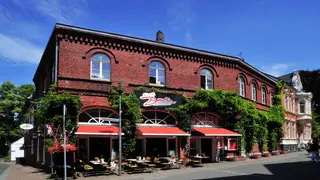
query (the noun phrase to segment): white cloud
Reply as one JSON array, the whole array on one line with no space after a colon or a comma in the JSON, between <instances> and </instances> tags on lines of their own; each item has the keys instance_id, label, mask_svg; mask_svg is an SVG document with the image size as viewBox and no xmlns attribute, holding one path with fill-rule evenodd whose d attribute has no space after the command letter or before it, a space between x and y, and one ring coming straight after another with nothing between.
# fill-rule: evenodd
<instances>
[{"instance_id":1,"label":"white cloud","mask_svg":"<svg viewBox=\"0 0 320 180\"><path fill-rule=\"evenodd\" d=\"M291 65L280 63L276 64L274 64L270 66L262 66L262 70L269 74L270 74L276 77L283 75L284 75L290 66Z\"/></svg>"},{"instance_id":2,"label":"white cloud","mask_svg":"<svg viewBox=\"0 0 320 180\"><path fill-rule=\"evenodd\" d=\"M22 8L29 8L34 9L44 16L53 19L57 22L62 23L72 23L81 16L87 15L86 10L87 4L86 0L14 0L14 3Z\"/></svg>"},{"instance_id":3,"label":"white cloud","mask_svg":"<svg viewBox=\"0 0 320 180\"><path fill-rule=\"evenodd\" d=\"M170 6L167 11L167 14L169 18L168 26L169 25L173 31L179 32L183 34L185 39L186 39L187 43L191 43L192 39L192 35L191 30L195 21L197 15L193 9L192 10L192 5L189 1L184 1Z\"/></svg>"},{"instance_id":4,"label":"white cloud","mask_svg":"<svg viewBox=\"0 0 320 180\"><path fill-rule=\"evenodd\" d=\"M41 57L43 50L39 47L32 43L26 40L17 37L5 35L1 33L0 34L0 54L1 60L8 60L16 62L25 62L29 63L36 64L38 63Z\"/></svg>"}]
</instances>

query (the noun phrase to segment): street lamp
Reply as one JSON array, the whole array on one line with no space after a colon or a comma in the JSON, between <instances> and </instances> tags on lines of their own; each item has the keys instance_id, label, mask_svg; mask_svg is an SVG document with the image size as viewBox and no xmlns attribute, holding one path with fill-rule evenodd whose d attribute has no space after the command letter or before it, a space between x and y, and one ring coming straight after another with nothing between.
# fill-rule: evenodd
<instances>
[{"instance_id":1,"label":"street lamp","mask_svg":"<svg viewBox=\"0 0 320 180\"><path fill-rule=\"evenodd\" d=\"M118 163L119 165L119 176L121 175L121 171L122 157L122 146L121 142L122 134L121 127L122 129L121 124L121 96L123 92L123 90L121 86L121 83L119 83L118 89L117 91L119 95L119 159Z\"/></svg>"}]
</instances>

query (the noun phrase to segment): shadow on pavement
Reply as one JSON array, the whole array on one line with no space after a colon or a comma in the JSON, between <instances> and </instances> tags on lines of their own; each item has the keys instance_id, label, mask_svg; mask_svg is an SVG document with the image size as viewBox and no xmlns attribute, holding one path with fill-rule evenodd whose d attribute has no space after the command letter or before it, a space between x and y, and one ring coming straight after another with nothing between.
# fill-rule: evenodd
<instances>
[{"instance_id":1,"label":"shadow on pavement","mask_svg":"<svg viewBox=\"0 0 320 180\"><path fill-rule=\"evenodd\" d=\"M244 180L271 179L280 179L300 180L305 179L305 180L310 179L314 179L318 177L319 177L320 169L320 163L312 163L311 161L308 161L304 162L297 162L285 163L273 164L269 164L263 165L273 174L271 175L261 174L257 174L243 175L237 176L223 177L217 178L197 179L200 180Z\"/></svg>"}]
</instances>

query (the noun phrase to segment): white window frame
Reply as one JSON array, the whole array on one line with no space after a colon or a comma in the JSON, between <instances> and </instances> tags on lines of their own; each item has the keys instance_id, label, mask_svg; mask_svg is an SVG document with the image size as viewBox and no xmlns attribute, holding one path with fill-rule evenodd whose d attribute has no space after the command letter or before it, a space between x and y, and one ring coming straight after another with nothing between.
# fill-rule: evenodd
<instances>
[{"instance_id":1,"label":"white window frame","mask_svg":"<svg viewBox=\"0 0 320 180\"><path fill-rule=\"evenodd\" d=\"M288 102L288 97L289 96L285 95L285 109L288 110L289 110L289 105L288 107L289 100Z\"/></svg>"},{"instance_id":2,"label":"white window frame","mask_svg":"<svg viewBox=\"0 0 320 180\"><path fill-rule=\"evenodd\" d=\"M205 88L206 90L210 89L214 89L214 83L213 74L211 70L205 68L201 70L200 73L200 82L201 80L201 76L203 76L205 77ZM210 75L212 80L211 86L212 84L212 87L208 87L208 81L207 83L208 79L209 74L208 76L207 71ZM205 72L204 75L202 75L203 70ZM200 84L201 86L201 81Z\"/></svg>"},{"instance_id":3,"label":"white window frame","mask_svg":"<svg viewBox=\"0 0 320 180\"><path fill-rule=\"evenodd\" d=\"M290 125L290 121L287 120L286 123L286 138L290 138L290 132L291 130Z\"/></svg>"},{"instance_id":4,"label":"white window frame","mask_svg":"<svg viewBox=\"0 0 320 180\"><path fill-rule=\"evenodd\" d=\"M105 54L101 53L97 53L93 55L92 55L91 60L90 58L90 78L96 80L110 81L111 77L111 61L110 57ZM99 76L98 78L92 77L92 72L93 68L92 63L94 62L99 62ZM109 75L109 79L103 79L103 69L102 71L103 64L110 64ZM105 56L109 59L107 60L109 61L97 60L92 59L94 55L95 57L96 55L100 55Z\"/></svg>"},{"instance_id":5,"label":"white window frame","mask_svg":"<svg viewBox=\"0 0 320 180\"><path fill-rule=\"evenodd\" d=\"M291 136L292 138L296 138L295 131L295 122L292 122L291 125L292 131Z\"/></svg>"},{"instance_id":6,"label":"white window frame","mask_svg":"<svg viewBox=\"0 0 320 180\"><path fill-rule=\"evenodd\" d=\"M262 95L262 104L266 105L266 90L263 86L261 93Z\"/></svg>"},{"instance_id":7,"label":"white window frame","mask_svg":"<svg viewBox=\"0 0 320 180\"><path fill-rule=\"evenodd\" d=\"M253 82L251 86L251 90L252 98L250 98L254 101L257 101L257 85L254 83Z\"/></svg>"},{"instance_id":8,"label":"white window frame","mask_svg":"<svg viewBox=\"0 0 320 180\"><path fill-rule=\"evenodd\" d=\"M166 70L165 66L162 62L158 61L152 61L149 65L149 84L152 85L161 86L165 86L166 84ZM150 83L150 71L151 69L156 71L156 83ZM159 80L159 73L160 69L162 71L164 71L164 84L162 85ZM153 63L158 63L162 65L163 67L164 68L156 67L151 67L152 62Z\"/></svg>"},{"instance_id":9,"label":"white window frame","mask_svg":"<svg viewBox=\"0 0 320 180\"><path fill-rule=\"evenodd\" d=\"M245 82L243 77L239 77L239 94L240 96L245 97Z\"/></svg>"},{"instance_id":10,"label":"white window frame","mask_svg":"<svg viewBox=\"0 0 320 180\"><path fill-rule=\"evenodd\" d=\"M294 108L295 110L294 105L295 107L294 97L292 97L291 100L291 112L294 113Z\"/></svg>"}]
</instances>

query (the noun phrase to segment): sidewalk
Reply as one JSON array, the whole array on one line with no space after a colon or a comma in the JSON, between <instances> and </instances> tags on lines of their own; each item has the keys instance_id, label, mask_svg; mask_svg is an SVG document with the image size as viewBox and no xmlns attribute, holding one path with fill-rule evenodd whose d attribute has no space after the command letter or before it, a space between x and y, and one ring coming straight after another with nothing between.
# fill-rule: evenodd
<instances>
[{"instance_id":1,"label":"sidewalk","mask_svg":"<svg viewBox=\"0 0 320 180\"><path fill-rule=\"evenodd\" d=\"M114 175L104 176L82 177L78 179L94 180L103 179L107 178L116 180L133 179L139 180L148 179L152 179L163 178L170 173L171 174L173 173L178 174L188 172L193 172L206 169L218 168L238 166L244 165L250 163L252 164L264 162L271 162L276 160L289 158L291 156L302 155L307 154L302 152L296 152L292 153L275 156L272 156L267 158L255 159L248 159L244 161L232 162L226 162L214 163L204 164L204 167L200 168L192 168L188 167L186 168L182 168L178 170L160 170L152 173L134 174L125 174L120 176ZM46 173L39 169L28 166L16 165L16 164L11 166L8 172L6 180L42 180L47 179L50 175Z\"/></svg>"}]
</instances>

